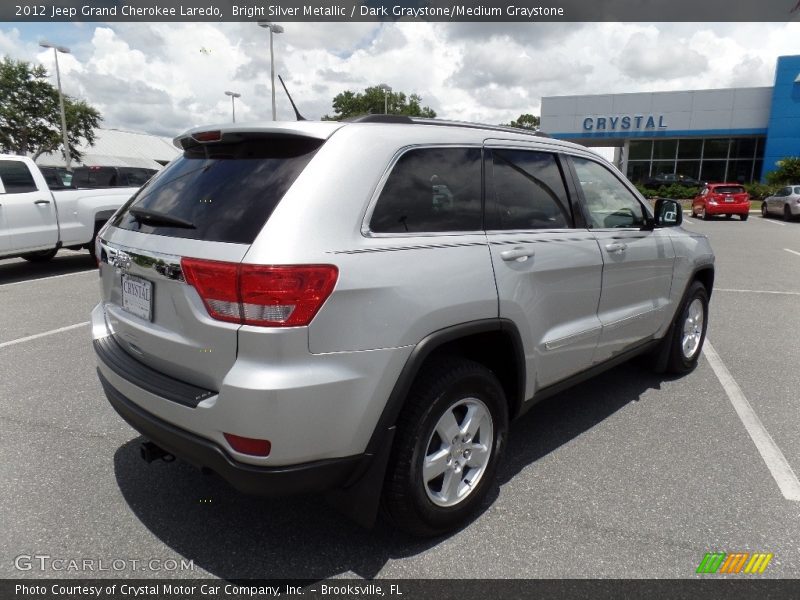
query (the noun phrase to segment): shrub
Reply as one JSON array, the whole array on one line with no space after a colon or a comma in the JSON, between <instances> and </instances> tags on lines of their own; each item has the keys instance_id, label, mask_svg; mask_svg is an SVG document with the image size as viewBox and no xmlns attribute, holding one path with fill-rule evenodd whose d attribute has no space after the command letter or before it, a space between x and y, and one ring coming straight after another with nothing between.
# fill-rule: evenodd
<instances>
[{"instance_id":1,"label":"shrub","mask_svg":"<svg viewBox=\"0 0 800 600\"><path fill-rule=\"evenodd\" d=\"M795 184L800 182L800 158L796 157L786 157L776 163L778 168L770 172L766 176L767 182L774 186L779 186L787 184Z\"/></svg>"},{"instance_id":2,"label":"shrub","mask_svg":"<svg viewBox=\"0 0 800 600\"><path fill-rule=\"evenodd\" d=\"M758 182L743 185L750 196L750 200L758 201L762 200L768 196L774 194L778 186L758 183Z\"/></svg>"},{"instance_id":3,"label":"shrub","mask_svg":"<svg viewBox=\"0 0 800 600\"><path fill-rule=\"evenodd\" d=\"M643 191L646 198L657 197L679 200L689 199L694 198L697 194L700 188L693 186L689 186L678 184L672 184L667 186L663 185L656 189ZM644 189L640 186L639 188L641 192Z\"/></svg>"}]
</instances>

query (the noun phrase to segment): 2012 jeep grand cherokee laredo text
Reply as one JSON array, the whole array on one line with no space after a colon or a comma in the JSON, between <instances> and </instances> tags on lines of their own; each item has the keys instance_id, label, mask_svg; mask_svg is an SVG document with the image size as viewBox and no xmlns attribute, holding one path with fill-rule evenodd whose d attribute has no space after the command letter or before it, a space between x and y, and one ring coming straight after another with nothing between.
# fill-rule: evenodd
<instances>
[{"instance_id":1,"label":"2012 jeep grand cherokee laredo text","mask_svg":"<svg viewBox=\"0 0 800 600\"><path fill-rule=\"evenodd\" d=\"M681 229L682 211L675 201L659 200L653 211L619 171L585 147L513 130L471 124L373 116L349 122L270 123L263 126L231 125L191 130L175 140L184 153L138 192L100 233L97 250L101 266L102 300L91 315L99 375L111 405L147 439L141 451L149 461L168 453L215 472L244 492L272 495L331 490L360 522L372 522L380 506L398 528L426 536L459 527L472 515L491 488L506 441L508 423L540 399L637 354L648 353L656 369L682 373L695 367L705 336L715 260L707 238Z\"/></svg>"},{"instance_id":2,"label":"2012 jeep grand cherokee laredo text","mask_svg":"<svg viewBox=\"0 0 800 600\"><path fill-rule=\"evenodd\" d=\"M122 204L132 196L138 188L51 190L38 166L30 158L13 155L0 155L0 258L20 256L28 261L41 262L53 258L61 247L73 249L88 248L93 252L96 233Z\"/></svg>"}]
</instances>

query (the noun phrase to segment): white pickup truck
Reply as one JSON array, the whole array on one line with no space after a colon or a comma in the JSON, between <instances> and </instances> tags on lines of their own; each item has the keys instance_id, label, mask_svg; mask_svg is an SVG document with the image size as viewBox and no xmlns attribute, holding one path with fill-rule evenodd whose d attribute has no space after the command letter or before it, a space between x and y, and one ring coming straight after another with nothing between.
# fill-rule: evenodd
<instances>
[{"instance_id":1,"label":"white pickup truck","mask_svg":"<svg viewBox=\"0 0 800 600\"><path fill-rule=\"evenodd\" d=\"M137 187L96 189L50 190L38 166L28 157L0 154L0 258L19 257L36 262L49 260L62 248L76 249L87 248L93 253L94 238L100 227L137 191Z\"/></svg>"}]
</instances>

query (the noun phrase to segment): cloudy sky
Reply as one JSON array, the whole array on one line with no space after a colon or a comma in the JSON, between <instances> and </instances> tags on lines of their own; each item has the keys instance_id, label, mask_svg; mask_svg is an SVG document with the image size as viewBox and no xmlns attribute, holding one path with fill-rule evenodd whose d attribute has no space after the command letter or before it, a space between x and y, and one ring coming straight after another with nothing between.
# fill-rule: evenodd
<instances>
[{"instance_id":1,"label":"cloudy sky","mask_svg":"<svg viewBox=\"0 0 800 600\"><path fill-rule=\"evenodd\" d=\"M507 122L522 113L538 114L542 96L773 85L776 56L800 53L800 23L652 24L623 23L551 24L392 23L284 23L285 33L275 36L276 72L283 75L302 113L310 119L332 112L331 99L342 90L359 90L385 81L397 91L416 93L443 118L496 123ZM0 55L42 63L53 73L53 53L37 46L40 38L71 47L72 55L60 55L63 85L67 94L81 97L101 110L105 126L172 136L191 126L230 120L230 100L223 92L230 89L243 95L237 102L237 120L261 120L270 118L268 33L253 23L100 23L0 23ZM278 118L292 119L291 108L278 84Z\"/></svg>"}]
</instances>

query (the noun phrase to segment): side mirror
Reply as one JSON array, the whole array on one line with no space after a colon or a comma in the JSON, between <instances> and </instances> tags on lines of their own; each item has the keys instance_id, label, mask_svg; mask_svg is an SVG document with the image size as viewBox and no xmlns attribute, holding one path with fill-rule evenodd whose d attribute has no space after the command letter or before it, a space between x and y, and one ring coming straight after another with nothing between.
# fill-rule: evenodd
<instances>
[{"instance_id":1,"label":"side mirror","mask_svg":"<svg viewBox=\"0 0 800 600\"><path fill-rule=\"evenodd\" d=\"M682 208L679 202L669 199L660 198L656 200L654 208L655 224L656 227L674 227L682 224L683 212Z\"/></svg>"}]
</instances>

